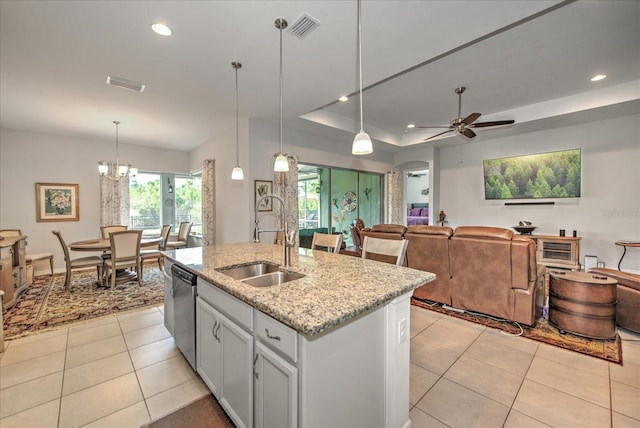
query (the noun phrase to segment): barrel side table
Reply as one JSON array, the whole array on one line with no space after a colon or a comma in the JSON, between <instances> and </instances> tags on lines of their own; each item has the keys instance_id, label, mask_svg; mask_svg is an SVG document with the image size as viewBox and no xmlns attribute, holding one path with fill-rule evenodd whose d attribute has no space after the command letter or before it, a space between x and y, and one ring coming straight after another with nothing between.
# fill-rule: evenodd
<instances>
[{"instance_id":1,"label":"barrel side table","mask_svg":"<svg viewBox=\"0 0 640 428\"><path fill-rule=\"evenodd\" d=\"M549 292L549 322L559 329L561 333L569 332L590 338L603 339L612 339L616 337L616 289L617 281L607 277L581 271L554 271L550 273Z\"/></svg>"}]
</instances>

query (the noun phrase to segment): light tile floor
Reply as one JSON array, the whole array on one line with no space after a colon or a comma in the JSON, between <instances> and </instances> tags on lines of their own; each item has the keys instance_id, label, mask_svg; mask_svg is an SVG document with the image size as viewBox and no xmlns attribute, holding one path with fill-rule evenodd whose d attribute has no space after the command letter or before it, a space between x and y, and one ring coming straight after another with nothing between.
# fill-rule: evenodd
<instances>
[{"instance_id":1,"label":"light tile floor","mask_svg":"<svg viewBox=\"0 0 640 428\"><path fill-rule=\"evenodd\" d=\"M518 337L514 337L444 315L412 307L411 330L411 371L410 414L413 428L432 427L640 427L640 336L622 330L624 367ZM7 342L5 352L0 355L0 427L136 427L169 413L207 394L208 390L176 348L173 340L163 325L162 306L84 323Z\"/></svg>"}]
</instances>

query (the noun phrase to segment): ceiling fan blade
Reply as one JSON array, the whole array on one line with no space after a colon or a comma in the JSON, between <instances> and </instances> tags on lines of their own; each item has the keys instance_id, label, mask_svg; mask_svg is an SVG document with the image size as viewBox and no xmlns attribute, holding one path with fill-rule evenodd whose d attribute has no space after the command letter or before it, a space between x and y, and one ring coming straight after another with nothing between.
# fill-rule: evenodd
<instances>
[{"instance_id":1,"label":"ceiling fan blade","mask_svg":"<svg viewBox=\"0 0 640 428\"><path fill-rule=\"evenodd\" d=\"M468 125L475 121L476 120L481 116L481 113L472 113L462 120L462 123Z\"/></svg>"},{"instance_id":2,"label":"ceiling fan blade","mask_svg":"<svg viewBox=\"0 0 640 428\"><path fill-rule=\"evenodd\" d=\"M470 139L475 137L476 135L476 133L472 131L472 130L468 128L465 128L459 131L459 133L463 136Z\"/></svg>"},{"instance_id":3,"label":"ceiling fan blade","mask_svg":"<svg viewBox=\"0 0 640 428\"><path fill-rule=\"evenodd\" d=\"M416 126L416 128L452 128L448 125L446 126L442 125L444 126Z\"/></svg>"},{"instance_id":4,"label":"ceiling fan blade","mask_svg":"<svg viewBox=\"0 0 640 428\"><path fill-rule=\"evenodd\" d=\"M504 120L500 121L482 122L480 122L469 125L470 127L477 128L496 126L507 125L515 123L515 121L513 120Z\"/></svg>"},{"instance_id":5,"label":"ceiling fan blade","mask_svg":"<svg viewBox=\"0 0 640 428\"><path fill-rule=\"evenodd\" d=\"M449 130L442 132L427 138L424 140L422 141L424 142L428 141L437 137L448 133L453 131L453 129L449 129Z\"/></svg>"}]
</instances>

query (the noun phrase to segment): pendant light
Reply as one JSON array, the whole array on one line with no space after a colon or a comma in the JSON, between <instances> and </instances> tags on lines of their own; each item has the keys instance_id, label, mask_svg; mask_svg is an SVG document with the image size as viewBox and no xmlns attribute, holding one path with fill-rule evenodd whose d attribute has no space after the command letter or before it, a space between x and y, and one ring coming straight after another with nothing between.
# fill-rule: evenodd
<instances>
[{"instance_id":1,"label":"pendant light","mask_svg":"<svg viewBox=\"0 0 640 428\"><path fill-rule=\"evenodd\" d=\"M356 135L353 141L352 148L352 155L365 155L373 152L371 137L364 131L363 120L362 83L362 57L361 52L362 48L361 33L361 0L358 0L357 4L358 32L358 56L359 84L360 121L360 130Z\"/></svg>"},{"instance_id":2,"label":"pendant light","mask_svg":"<svg viewBox=\"0 0 640 428\"><path fill-rule=\"evenodd\" d=\"M288 25L287 21L283 18L279 18L275 20L275 27L280 30L280 99L279 103L280 119L280 151L275 160L274 167L274 172L285 172L289 171L289 167L287 157L283 152L283 135L282 137L283 129L283 83L282 38L282 30L286 29Z\"/></svg>"},{"instance_id":3,"label":"pendant light","mask_svg":"<svg viewBox=\"0 0 640 428\"><path fill-rule=\"evenodd\" d=\"M244 178L243 171L239 164L239 130L238 107L238 71L242 66L242 64L234 61L231 64L235 71L236 95L236 165L233 169L231 178L234 180L243 180Z\"/></svg>"},{"instance_id":4,"label":"pendant light","mask_svg":"<svg viewBox=\"0 0 640 428\"><path fill-rule=\"evenodd\" d=\"M136 176L138 172L137 168L133 167L129 164L119 164L119 150L118 131L119 121L112 121L116 126L116 134L115 157L115 162L99 161L98 166L98 170L101 176L117 182L127 174L132 177Z\"/></svg>"}]
</instances>

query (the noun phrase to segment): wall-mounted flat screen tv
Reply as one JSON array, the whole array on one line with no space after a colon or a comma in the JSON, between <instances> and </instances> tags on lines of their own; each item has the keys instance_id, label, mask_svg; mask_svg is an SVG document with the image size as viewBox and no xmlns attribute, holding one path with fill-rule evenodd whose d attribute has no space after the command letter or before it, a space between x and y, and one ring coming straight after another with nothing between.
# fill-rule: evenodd
<instances>
[{"instance_id":1,"label":"wall-mounted flat screen tv","mask_svg":"<svg viewBox=\"0 0 640 428\"><path fill-rule=\"evenodd\" d=\"M485 200L518 199L562 198L575 198L581 196L581 148L568 150L488 160L483 161L485 195Z\"/></svg>"}]
</instances>

